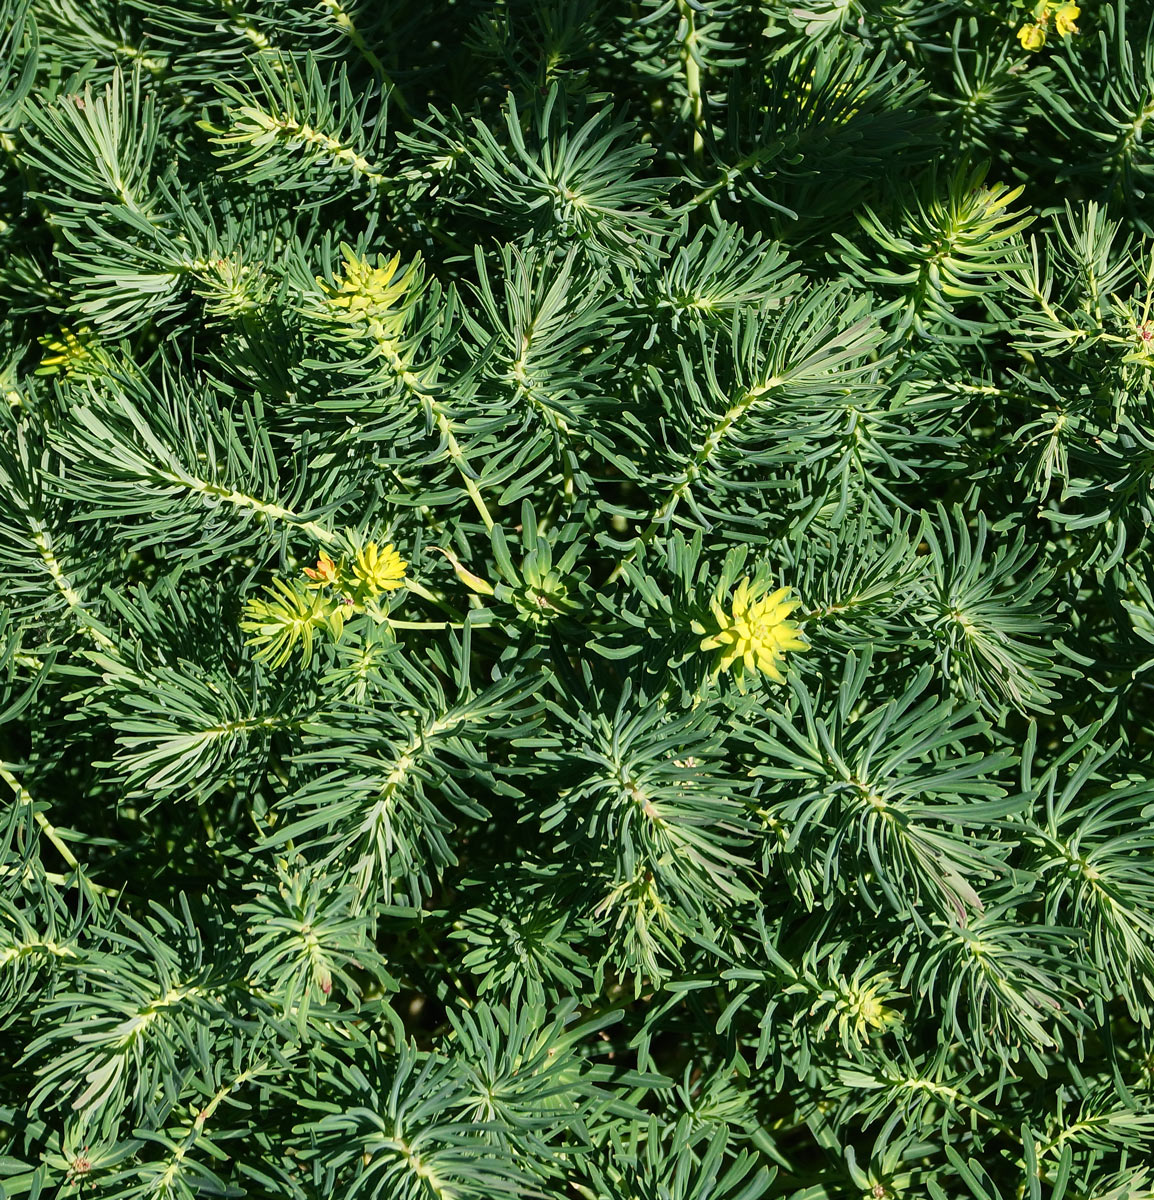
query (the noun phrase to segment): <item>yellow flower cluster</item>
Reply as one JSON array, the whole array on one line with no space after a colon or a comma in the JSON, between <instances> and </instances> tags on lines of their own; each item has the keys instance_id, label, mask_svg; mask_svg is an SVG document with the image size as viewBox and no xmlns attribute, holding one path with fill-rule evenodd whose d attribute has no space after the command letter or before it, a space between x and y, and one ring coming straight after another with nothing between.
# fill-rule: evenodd
<instances>
[{"instance_id":1,"label":"yellow flower cluster","mask_svg":"<svg viewBox=\"0 0 1154 1200\"><path fill-rule=\"evenodd\" d=\"M368 328L374 335L392 338L398 337L404 328L406 308L405 300L416 282L419 263L415 262L398 277L400 255L395 255L387 261L379 255L375 266L369 259L358 258L347 246L342 248L345 272L330 285L322 279L317 279L326 293L326 304L332 319Z\"/></svg>"},{"instance_id":2,"label":"yellow flower cluster","mask_svg":"<svg viewBox=\"0 0 1154 1200\"><path fill-rule=\"evenodd\" d=\"M872 1032L888 1030L902 1023L901 1014L888 1006L887 1001L903 995L893 987L892 977L886 974L864 982L856 976L837 997L834 1009L843 1041L851 1040L858 1044L864 1043Z\"/></svg>"},{"instance_id":3,"label":"yellow flower cluster","mask_svg":"<svg viewBox=\"0 0 1154 1200\"><path fill-rule=\"evenodd\" d=\"M782 588L763 596L764 584L753 584L747 577L737 586L732 599L732 612L727 614L715 598L710 604L719 627L718 632L702 639L701 651L721 651L716 669L720 673L732 669L739 680L744 672L759 672L778 682L784 682L780 667L787 651L804 651L809 644L800 636L800 626L787 618L798 605L789 588Z\"/></svg>"},{"instance_id":4,"label":"yellow flower cluster","mask_svg":"<svg viewBox=\"0 0 1154 1200\"><path fill-rule=\"evenodd\" d=\"M275 579L264 590L267 595L246 600L241 627L248 635L247 644L257 647L257 656L277 668L285 664L299 644L306 665L311 657L315 636L326 632L333 641L340 641L347 618L367 611L376 613L375 620L386 619L372 606L385 593L404 587L407 565L390 543L382 548L370 540L357 550L347 570L343 559L338 564L325 550L320 551L315 567L304 567L306 582Z\"/></svg>"},{"instance_id":5,"label":"yellow flower cluster","mask_svg":"<svg viewBox=\"0 0 1154 1200\"><path fill-rule=\"evenodd\" d=\"M378 265L374 266L367 260L358 258L346 252L346 266L344 276L337 279L335 288L330 289L329 301L333 306L347 309L352 314L374 316L389 308L396 299L403 294L404 278L396 283L392 282L399 264L399 254L386 264L378 260Z\"/></svg>"},{"instance_id":6,"label":"yellow flower cluster","mask_svg":"<svg viewBox=\"0 0 1154 1200\"><path fill-rule=\"evenodd\" d=\"M380 549L375 542L368 542L356 553L351 571L356 579L371 596L375 597L385 592L395 590L403 586L405 571L408 565L399 555L391 543Z\"/></svg>"},{"instance_id":7,"label":"yellow flower cluster","mask_svg":"<svg viewBox=\"0 0 1154 1200\"><path fill-rule=\"evenodd\" d=\"M1075 23L1080 14L1079 6L1071 3L1056 5L1039 0L1033 11L1033 20L1023 25L1017 32L1017 37L1024 50L1032 52L1038 51L1045 45L1051 21L1055 32L1061 37L1065 38L1078 31Z\"/></svg>"},{"instance_id":8,"label":"yellow flower cluster","mask_svg":"<svg viewBox=\"0 0 1154 1200\"><path fill-rule=\"evenodd\" d=\"M47 375L60 373L67 376L83 369L93 358L92 349L94 342L93 331L85 325L75 332L67 327L62 327L58 336L46 335L39 339L46 352L39 365L37 374Z\"/></svg>"},{"instance_id":9,"label":"yellow flower cluster","mask_svg":"<svg viewBox=\"0 0 1154 1200\"><path fill-rule=\"evenodd\" d=\"M386 592L396 590L403 586L407 562L402 559L391 543L381 548L373 541L369 541L356 552L350 570L351 579L342 582L343 569L325 551L321 550L315 567L304 569L304 575L311 581L306 585L310 590L331 586L350 594L350 599L374 599Z\"/></svg>"}]
</instances>

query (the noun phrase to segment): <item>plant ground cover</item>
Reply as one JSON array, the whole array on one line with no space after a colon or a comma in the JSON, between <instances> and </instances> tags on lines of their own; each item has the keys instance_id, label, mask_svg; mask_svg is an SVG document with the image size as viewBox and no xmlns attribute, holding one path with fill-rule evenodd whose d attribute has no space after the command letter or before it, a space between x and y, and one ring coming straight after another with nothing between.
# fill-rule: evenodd
<instances>
[{"instance_id":1,"label":"plant ground cover","mask_svg":"<svg viewBox=\"0 0 1154 1200\"><path fill-rule=\"evenodd\" d=\"M1148 533L1154 504L1154 5L893 0L0 0L0 1196L417 1200L897 1200L1133 1200L1154 1196L1154 562Z\"/></svg>"}]
</instances>

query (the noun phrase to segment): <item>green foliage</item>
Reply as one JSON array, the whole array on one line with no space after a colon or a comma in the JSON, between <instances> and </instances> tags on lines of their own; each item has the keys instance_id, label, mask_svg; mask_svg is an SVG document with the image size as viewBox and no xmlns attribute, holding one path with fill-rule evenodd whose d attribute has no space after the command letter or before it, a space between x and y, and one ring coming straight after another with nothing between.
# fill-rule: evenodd
<instances>
[{"instance_id":1,"label":"green foliage","mask_svg":"<svg viewBox=\"0 0 1154 1200\"><path fill-rule=\"evenodd\" d=\"M308 0L0 0L0 1199L464 1200L554 1196L574 1200L1141 1200L1154 1194L1154 253L1150 215L1154 5L884 0Z\"/></svg>"}]
</instances>

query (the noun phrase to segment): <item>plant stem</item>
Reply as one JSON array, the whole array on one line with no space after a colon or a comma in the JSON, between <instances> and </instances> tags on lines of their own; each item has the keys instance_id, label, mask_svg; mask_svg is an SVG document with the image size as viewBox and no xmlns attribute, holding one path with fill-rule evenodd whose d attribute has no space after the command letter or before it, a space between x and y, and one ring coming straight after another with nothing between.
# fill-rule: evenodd
<instances>
[{"instance_id":1,"label":"plant stem","mask_svg":"<svg viewBox=\"0 0 1154 1200\"><path fill-rule=\"evenodd\" d=\"M671 519L680 502L700 476L703 469L730 430L755 402L782 383L781 378L773 377L743 394L708 431L699 450L687 460L679 479L664 502L660 505L634 546L618 563L606 581L606 586L617 581L623 572L625 565L635 559L640 549L647 546L660 527Z\"/></svg>"},{"instance_id":2,"label":"plant stem","mask_svg":"<svg viewBox=\"0 0 1154 1200\"><path fill-rule=\"evenodd\" d=\"M32 541L39 553L41 559L57 590L75 615L82 630L99 648L114 654L120 653L117 644L100 629L87 619L87 615L81 595L72 585L56 557L48 530L37 522L37 527L32 534Z\"/></svg>"},{"instance_id":3,"label":"plant stem","mask_svg":"<svg viewBox=\"0 0 1154 1200\"><path fill-rule=\"evenodd\" d=\"M35 821L43 833L69 867L75 870L80 869L80 864L43 812L36 808L33 797L14 774L4 764L0 762L0 776L13 790L20 806L28 805L32 808Z\"/></svg>"},{"instance_id":4,"label":"plant stem","mask_svg":"<svg viewBox=\"0 0 1154 1200\"><path fill-rule=\"evenodd\" d=\"M696 168L703 162L704 144L702 131L704 126L704 103L700 62L695 52L697 37L694 10L688 0L678 0L678 14L685 31L681 38L680 56L682 61L689 104L692 127L691 148L691 160Z\"/></svg>"},{"instance_id":5,"label":"plant stem","mask_svg":"<svg viewBox=\"0 0 1154 1200\"><path fill-rule=\"evenodd\" d=\"M444 439L448 456L457 468L465 488L480 516L487 531L492 532L495 523L475 481L470 473L465 456L453 432L451 420L439 400L423 388L421 379L408 368L389 339L377 336L377 344L379 351L410 394L424 404L434 419L436 426Z\"/></svg>"}]
</instances>

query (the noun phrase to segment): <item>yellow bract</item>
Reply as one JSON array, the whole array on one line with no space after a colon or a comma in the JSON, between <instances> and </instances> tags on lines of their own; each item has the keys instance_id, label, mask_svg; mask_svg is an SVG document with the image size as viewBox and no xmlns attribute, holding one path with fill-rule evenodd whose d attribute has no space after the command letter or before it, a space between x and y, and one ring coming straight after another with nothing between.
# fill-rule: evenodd
<instances>
[{"instance_id":1,"label":"yellow bract","mask_svg":"<svg viewBox=\"0 0 1154 1200\"><path fill-rule=\"evenodd\" d=\"M1044 28L1033 24L1022 25L1017 33L1017 37L1024 50L1031 51L1037 51L1045 44L1046 36Z\"/></svg>"},{"instance_id":2,"label":"yellow bract","mask_svg":"<svg viewBox=\"0 0 1154 1200\"><path fill-rule=\"evenodd\" d=\"M739 679L744 671L759 672L778 682L784 682L780 667L787 651L804 651L809 645L800 635L800 626L787 618L800 602L792 598L790 588L782 588L763 596L764 585L752 584L747 577L739 584L733 595L731 613L727 614L715 598L710 604L719 626L718 632L703 639L700 647L702 651L720 650L717 673L733 669Z\"/></svg>"},{"instance_id":3,"label":"yellow bract","mask_svg":"<svg viewBox=\"0 0 1154 1200\"><path fill-rule=\"evenodd\" d=\"M888 975L881 975L872 980L863 982L855 977L852 983L838 999L835 1005L840 1031L844 1040L848 1037L859 1043L864 1042L872 1032L887 1030L902 1023L901 1014L887 1005L886 1001L903 995L892 987L892 978Z\"/></svg>"},{"instance_id":4,"label":"yellow bract","mask_svg":"<svg viewBox=\"0 0 1154 1200\"><path fill-rule=\"evenodd\" d=\"M241 629L250 636L245 641L256 648L257 657L270 663L274 669L287 664L298 643L301 647L303 664L307 665L311 658L314 640L319 631L329 630L334 638L339 638L343 625L343 615L333 600L275 578L264 590L266 596L250 598L245 603Z\"/></svg>"},{"instance_id":5,"label":"yellow bract","mask_svg":"<svg viewBox=\"0 0 1154 1200\"><path fill-rule=\"evenodd\" d=\"M1066 4L1059 8L1054 15L1055 27L1060 36L1065 37L1072 33L1076 33L1077 29L1074 23L1080 14L1078 6L1071 4Z\"/></svg>"},{"instance_id":6,"label":"yellow bract","mask_svg":"<svg viewBox=\"0 0 1154 1200\"><path fill-rule=\"evenodd\" d=\"M352 573L359 583L373 596L400 588L404 582L404 575L408 564L401 558L391 543L380 549L375 542L367 542L357 553L352 566Z\"/></svg>"},{"instance_id":7,"label":"yellow bract","mask_svg":"<svg viewBox=\"0 0 1154 1200\"><path fill-rule=\"evenodd\" d=\"M1078 31L1075 22L1080 14L1078 5L1067 3L1056 7L1045 0L1039 0L1034 9L1034 21L1021 27L1017 32L1017 37L1025 51L1037 51L1045 45L1051 18L1056 32L1060 37L1065 38Z\"/></svg>"},{"instance_id":8,"label":"yellow bract","mask_svg":"<svg viewBox=\"0 0 1154 1200\"><path fill-rule=\"evenodd\" d=\"M92 330L86 326L75 332L67 327L62 327L58 336L46 335L38 339L46 352L39 365L37 374L54 374L58 372L69 376L83 367L93 357L91 347L93 340Z\"/></svg>"},{"instance_id":9,"label":"yellow bract","mask_svg":"<svg viewBox=\"0 0 1154 1200\"><path fill-rule=\"evenodd\" d=\"M396 255L387 262L379 255L375 267L369 259L360 259L345 247L344 252L345 266L343 277L338 277L331 286L319 281L325 289L329 306L344 311L339 314L344 319L362 320L367 323L396 321L401 315L396 306L403 300L413 281L416 263L397 278L400 256Z\"/></svg>"}]
</instances>

